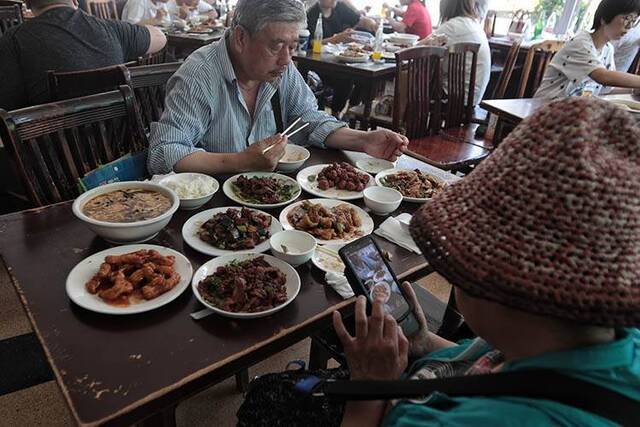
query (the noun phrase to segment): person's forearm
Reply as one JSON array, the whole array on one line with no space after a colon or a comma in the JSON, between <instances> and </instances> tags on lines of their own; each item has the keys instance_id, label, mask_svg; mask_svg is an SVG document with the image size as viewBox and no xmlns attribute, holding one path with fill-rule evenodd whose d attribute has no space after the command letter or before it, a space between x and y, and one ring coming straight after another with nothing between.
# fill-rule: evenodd
<instances>
[{"instance_id":1,"label":"person's forearm","mask_svg":"<svg viewBox=\"0 0 640 427\"><path fill-rule=\"evenodd\" d=\"M150 18L152 19L142 20L137 23L137 25L144 26L156 26L161 24L161 20L157 18Z\"/></svg>"},{"instance_id":2,"label":"person's forearm","mask_svg":"<svg viewBox=\"0 0 640 427\"><path fill-rule=\"evenodd\" d=\"M383 417L385 409L386 403L385 401L353 401L346 404L341 426L342 427L370 427L379 425Z\"/></svg>"},{"instance_id":3,"label":"person's forearm","mask_svg":"<svg viewBox=\"0 0 640 427\"><path fill-rule=\"evenodd\" d=\"M345 127L338 129L329 135L325 141L327 147L331 148L354 151L364 151L364 145L366 142L366 138L367 132L352 129Z\"/></svg>"},{"instance_id":4,"label":"person's forearm","mask_svg":"<svg viewBox=\"0 0 640 427\"><path fill-rule=\"evenodd\" d=\"M391 21L391 25L394 31L403 33L405 32L407 27L403 22L395 21Z\"/></svg>"},{"instance_id":5,"label":"person's forearm","mask_svg":"<svg viewBox=\"0 0 640 427\"><path fill-rule=\"evenodd\" d=\"M591 78L595 81L605 86L629 88L640 88L640 76L628 73L603 69L597 69L590 74Z\"/></svg>"},{"instance_id":6,"label":"person's forearm","mask_svg":"<svg viewBox=\"0 0 640 427\"><path fill-rule=\"evenodd\" d=\"M243 153L219 153L195 152L183 158L174 165L174 172L197 172L211 175L220 174L241 172L251 170L251 165L243 157Z\"/></svg>"}]
</instances>

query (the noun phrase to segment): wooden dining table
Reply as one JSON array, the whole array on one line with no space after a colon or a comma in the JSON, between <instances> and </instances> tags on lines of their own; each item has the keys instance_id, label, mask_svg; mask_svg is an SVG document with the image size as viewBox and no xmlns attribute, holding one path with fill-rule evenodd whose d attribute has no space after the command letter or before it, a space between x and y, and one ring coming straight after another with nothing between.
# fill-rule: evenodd
<instances>
[{"instance_id":1,"label":"wooden dining table","mask_svg":"<svg viewBox=\"0 0 640 427\"><path fill-rule=\"evenodd\" d=\"M12 281L41 344L72 414L79 425L128 425L145 420L148 425L172 424L174 407L182 400L282 350L328 326L333 310L350 310L354 299L344 300L325 283L323 273L308 263L297 268L302 284L299 294L291 304L276 314L256 320L237 320L213 314L196 322L189 315L203 308L189 289L172 302L152 311L133 315L107 315L86 310L71 302L65 291L65 281L72 268L85 258L110 247L109 243L97 236L73 215L70 201L0 217L0 252ZM181 226L197 211L177 211L167 226L150 243L174 249L186 255L195 270L210 258L191 249L182 239ZM382 249L390 253L392 266L399 278L415 279L431 271L422 257L375 235ZM349 159L341 151L310 148L312 154L305 166ZM398 167L430 171L450 181L458 178L404 155L398 162ZM212 200L199 210L235 205L219 190ZM420 205L403 203L397 212L414 212ZM386 218L372 215L376 228ZM280 211L276 209L268 212L277 217ZM303 191L302 198L312 197ZM360 200L353 203L363 207Z\"/></svg>"},{"instance_id":2,"label":"wooden dining table","mask_svg":"<svg viewBox=\"0 0 640 427\"><path fill-rule=\"evenodd\" d=\"M493 141L495 145L500 142L506 136L504 131L505 127L515 127L523 120L531 116L537 111L552 102L553 100L541 98L523 98L521 99L507 99L485 100L481 101L480 107L497 116L498 118L495 129ZM600 99L608 100L619 99L640 102L640 95L635 95L630 93L624 93L599 96ZM640 121L640 114L633 114Z\"/></svg>"},{"instance_id":3,"label":"wooden dining table","mask_svg":"<svg viewBox=\"0 0 640 427\"><path fill-rule=\"evenodd\" d=\"M319 54L310 52L298 52L293 56L293 60L297 63L298 69L305 79L308 71L313 71L323 75L329 75L334 78L338 77L357 82L361 89L362 99L364 106L363 120L361 122L361 129L368 129L369 122L371 115L372 103L377 93L380 84L384 84L385 80L391 80L395 75L396 67L394 62L375 63L371 61L364 63L346 63L339 60L337 56L333 54L324 52Z\"/></svg>"},{"instance_id":4,"label":"wooden dining table","mask_svg":"<svg viewBox=\"0 0 640 427\"><path fill-rule=\"evenodd\" d=\"M206 33L192 33L180 31L174 31L165 33L167 40L167 47L172 52L176 59L183 59L196 50L219 40L223 37L225 29L221 29Z\"/></svg>"}]
</instances>

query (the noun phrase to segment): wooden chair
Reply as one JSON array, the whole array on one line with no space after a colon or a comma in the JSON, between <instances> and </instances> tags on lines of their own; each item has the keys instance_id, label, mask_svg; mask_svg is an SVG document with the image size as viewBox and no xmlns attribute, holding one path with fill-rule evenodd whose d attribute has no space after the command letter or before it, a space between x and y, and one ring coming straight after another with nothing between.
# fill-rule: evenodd
<instances>
[{"instance_id":1,"label":"wooden chair","mask_svg":"<svg viewBox=\"0 0 640 427\"><path fill-rule=\"evenodd\" d=\"M0 5L0 36L2 36L9 28L20 25L23 22L22 9L21 5L14 4L12 5Z\"/></svg>"},{"instance_id":2,"label":"wooden chair","mask_svg":"<svg viewBox=\"0 0 640 427\"><path fill-rule=\"evenodd\" d=\"M546 68L556 54L564 45L564 41L546 40L533 45L529 49L523 66L521 79L517 95L518 98L527 98L532 97L537 90L543 78Z\"/></svg>"},{"instance_id":3,"label":"wooden chair","mask_svg":"<svg viewBox=\"0 0 640 427\"><path fill-rule=\"evenodd\" d=\"M86 12L89 14L102 19L115 20L119 20L119 16L118 14L115 0L86 0Z\"/></svg>"},{"instance_id":4,"label":"wooden chair","mask_svg":"<svg viewBox=\"0 0 640 427\"><path fill-rule=\"evenodd\" d=\"M520 39L515 39L507 54L504 64L497 81L493 92L490 97L490 99L500 99L504 98L507 89L513 73L520 51L522 40Z\"/></svg>"},{"instance_id":5,"label":"wooden chair","mask_svg":"<svg viewBox=\"0 0 640 427\"><path fill-rule=\"evenodd\" d=\"M146 131L149 131L151 122L158 121L164 110L166 91L166 85L168 80L180 67L182 63L176 62L171 63L132 67L128 69L130 82L129 83L134 91L137 103L140 109L143 126Z\"/></svg>"},{"instance_id":6,"label":"wooden chair","mask_svg":"<svg viewBox=\"0 0 640 427\"><path fill-rule=\"evenodd\" d=\"M155 53L146 55L138 58L135 64L139 66L146 65L162 64L167 62L168 54L167 48L166 47L161 50Z\"/></svg>"},{"instance_id":7,"label":"wooden chair","mask_svg":"<svg viewBox=\"0 0 640 427\"><path fill-rule=\"evenodd\" d=\"M130 152L139 152L148 146L146 135L143 131L135 108L133 90L127 86L122 86L116 91L6 112L0 109L0 135L18 171L31 202L36 206L42 206L74 198L79 194L78 179L87 173Z\"/></svg>"},{"instance_id":8,"label":"wooden chair","mask_svg":"<svg viewBox=\"0 0 640 427\"><path fill-rule=\"evenodd\" d=\"M419 159L442 169L455 171L475 164L479 162L490 154L490 150L484 146L482 141L476 142L473 136L477 125L471 125L474 106L474 91L477 60L479 44L461 43L450 47L447 54L448 62L448 74L446 88L446 100L440 100L438 95L432 97L433 103L420 103L429 107L430 120L427 133L421 132L408 136L410 140L408 148L409 154ZM421 108L417 105L407 104L407 122L411 116L419 116L414 112ZM471 59L470 79L468 86L466 82L467 60L470 55ZM440 82L438 77L435 81Z\"/></svg>"},{"instance_id":9,"label":"wooden chair","mask_svg":"<svg viewBox=\"0 0 640 427\"><path fill-rule=\"evenodd\" d=\"M485 33L488 38L494 37L495 33L495 29L497 18L497 12L494 10L489 10L484 20L483 27Z\"/></svg>"},{"instance_id":10,"label":"wooden chair","mask_svg":"<svg viewBox=\"0 0 640 427\"><path fill-rule=\"evenodd\" d=\"M48 71L48 77L49 91L51 100L63 100L115 90L121 85L125 85L129 83L128 69L123 65L115 65L115 66L86 70L68 72Z\"/></svg>"}]
</instances>

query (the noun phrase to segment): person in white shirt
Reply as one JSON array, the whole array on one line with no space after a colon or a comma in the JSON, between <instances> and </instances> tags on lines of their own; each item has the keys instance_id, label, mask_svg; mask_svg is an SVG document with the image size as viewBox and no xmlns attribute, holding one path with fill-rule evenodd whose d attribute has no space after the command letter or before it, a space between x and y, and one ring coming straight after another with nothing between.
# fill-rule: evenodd
<instances>
[{"instance_id":1,"label":"person in white shirt","mask_svg":"<svg viewBox=\"0 0 640 427\"><path fill-rule=\"evenodd\" d=\"M206 15L214 19L218 17L217 13L212 5L203 0L169 0L167 3L167 10L172 17L178 17L184 19L188 18L190 14L194 12L200 15Z\"/></svg>"},{"instance_id":2,"label":"person in white shirt","mask_svg":"<svg viewBox=\"0 0 640 427\"><path fill-rule=\"evenodd\" d=\"M614 55L615 59L616 69L620 71L628 72L635 58L640 50L640 25L637 25L618 41L612 41L615 50Z\"/></svg>"},{"instance_id":3,"label":"person in white shirt","mask_svg":"<svg viewBox=\"0 0 640 427\"><path fill-rule=\"evenodd\" d=\"M167 18L168 14L166 7L167 0L128 0L123 9L122 14L122 20L133 24L146 25L161 25L163 21Z\"/></svg>"},{"instance_id":4,"label":"person in white shirt","mask_svg":"<svg viewBox=\"0 0 640 427\"><path fill-rule=\"evenodd\" d=\"M440 6L441 24L430 36L420 41L419 44L426 45L439 45L452 46L459 43L475 43L480 45L477 58L476 75L474 90L474 105L478 105L482 99L489 82L491 70L491 53L486 35L478 19L475 0L441 0ZM470 83L472 60L469 55L467 62L465 80L467 87ZM446 91L448 77L448 66L443 66L443 83Z\"/></svg>"},{"instance_id":5,"label":"person in white shirt","mask_svg":"<svg viewBox=\"0 0 640 427\"><path fill-rule=\"evenodd\" d=\"M596 95L609 91L611 87L640 88L640 76L618 71L614 60L614 48L611 41L620 39L637 25L640 19L640 0L602 0L595 13L593 28L592 32L582 31L569 41L563 47L554 57L547 68L540 86L534 96L538 98L554 99L569 96Z\"/></svg>"}]
</instances>

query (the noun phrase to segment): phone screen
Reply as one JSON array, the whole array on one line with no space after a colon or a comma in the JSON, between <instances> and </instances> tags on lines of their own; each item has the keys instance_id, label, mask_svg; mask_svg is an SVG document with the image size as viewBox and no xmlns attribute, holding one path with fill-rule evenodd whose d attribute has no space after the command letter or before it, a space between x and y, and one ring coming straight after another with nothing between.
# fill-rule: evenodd
<instances>
[{"instance_id":1,"label":"phone screen","mask_svg":"<svg viewBox=\"0 0 640 427\"><path fill-rule=\"evenodd\" d=\"M382 255L373 242L370 242L364 246L357 248L346 255L348 261L370 300L381 299L385 302L384 306L386 312L392 315L395 319L399 319L407 314L410 310L409 306L401 292L399 287L382 256Z\"/></svg>"}]
</instances>

